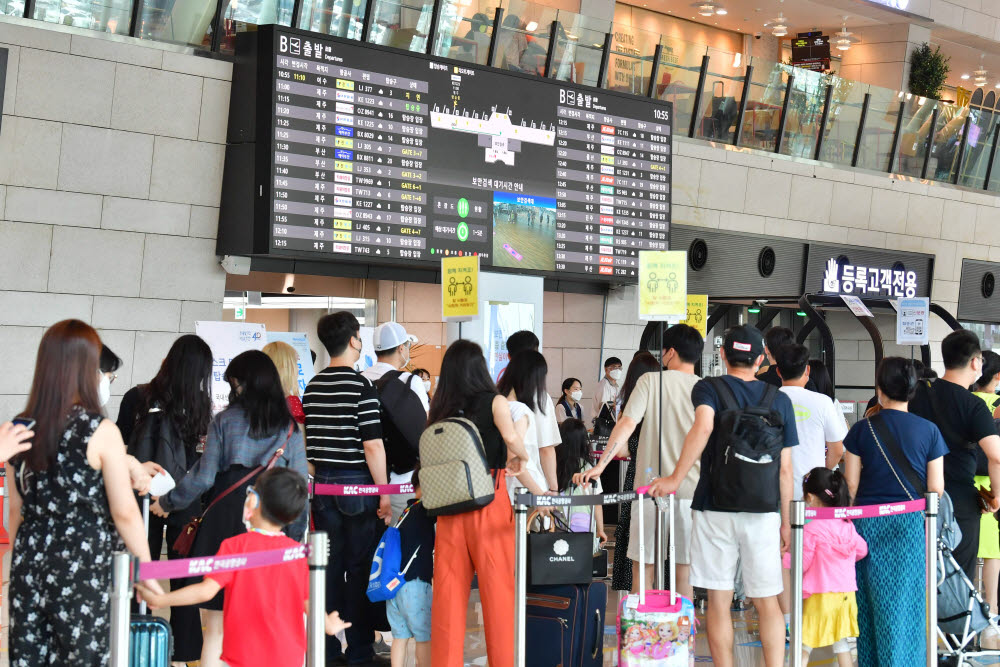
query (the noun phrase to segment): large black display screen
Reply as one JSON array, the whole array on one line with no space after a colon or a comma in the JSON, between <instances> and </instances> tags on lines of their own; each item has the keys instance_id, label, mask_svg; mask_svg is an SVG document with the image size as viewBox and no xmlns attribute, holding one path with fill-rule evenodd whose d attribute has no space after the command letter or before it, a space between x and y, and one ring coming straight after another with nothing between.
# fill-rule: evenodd
<instances>
[{"instance_id":1,"label":"large black display screen","mask_svg":"<svg viewBox=\"0 0 1000 667\"><path fill-rule=\"evenodd\" d=\"M235 67L254 67L254 76L234 78L233 105L244 104L236 85L255 82L253 151L258 168L252 194L264 200L254 205L255 253L318 260L437 266L444 255L479 255L482 266L552 276L596 278L620 282L635 282L640 249L667 249L670 217L672 106L667 103L504 72L443 59L393 51L336 38L276 27L243 36ZM227 181L232 185L238 166L227 163ZM232 119L244 112L233 108Z\"/></svg>"}]
</instances>

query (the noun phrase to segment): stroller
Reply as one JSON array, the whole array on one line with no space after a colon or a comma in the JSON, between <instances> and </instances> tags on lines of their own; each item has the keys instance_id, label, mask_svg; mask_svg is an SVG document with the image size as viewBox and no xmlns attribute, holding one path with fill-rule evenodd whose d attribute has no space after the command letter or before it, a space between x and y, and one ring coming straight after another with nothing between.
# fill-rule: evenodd
<instances>
[{"instance_id":1,"label":"stroller","mask_svg":"<svg viewBox=\"0 0 1000 667\"><path fill-rule=\"evenodd\" d=\"M973 584L954 559L951 551L961 541L961 533L955 520L952 501L946 493L940 499L938 519L937 562L937 588L938 610L937 626L939 642L939 664L951 667L962 667L970 664L969 658L1000 657L1000 650L985 650L980 647L976 637L990 627L1000 636L1000 616L990 615L991 611Z\"/></svg>"}]
</instances>

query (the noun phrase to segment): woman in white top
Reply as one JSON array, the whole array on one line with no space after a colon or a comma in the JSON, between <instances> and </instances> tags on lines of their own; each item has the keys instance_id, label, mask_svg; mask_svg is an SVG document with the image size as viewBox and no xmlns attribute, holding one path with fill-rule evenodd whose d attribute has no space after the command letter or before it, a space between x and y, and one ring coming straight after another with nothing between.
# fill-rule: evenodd
<instances>
[{"instance_id":1,"label":"woman in white top","mask_svg":"<svg viewBox=\"0 0 1000 667\"><path fill-rule=\"evenodd\" d=\"M541 353L526 350L514 355L498 384L498 390L512 404L511 415L528 451L529 460L521 474L516 479L535 494L542 494L548 491L549 487L541 465L537 410L548 411L551 418L553 411L550 400L545 390L545 379L547 372L547 365ZM527 428L525 432L521 433L521 427ZM528 412L526 420L524 412Z\"/></svg>"}]
</instances>

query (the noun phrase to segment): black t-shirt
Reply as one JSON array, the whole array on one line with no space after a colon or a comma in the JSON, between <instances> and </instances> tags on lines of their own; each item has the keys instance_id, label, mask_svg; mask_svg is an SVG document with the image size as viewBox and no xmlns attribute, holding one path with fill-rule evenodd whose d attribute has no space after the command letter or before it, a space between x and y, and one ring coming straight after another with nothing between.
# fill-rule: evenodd
<instances>
[{"instance_id":1,"label":"black t-shirt","mask_svg":"<svg viewBox=\"0 0 1000 667\"><path fill-rule=\"evenodd\" d=\"M925 380L920 382L914 399L908 404L910 412L937 424L949 448L949 453L944 458L944 477L950 494L954 495L954 490L971 491L976 468L976 450L981 439L998 433L993 418L984 401L965 388L952 382L940 379L928 385Z\"/></svg>"},{"instance_id":2,"label":"black t-shirt","mask_svg":"<svg viewBox=\"0 0 1000 667\"><path fill-rule=\"evenodd\" d=\"M398 525L400 535L401 561L400 565L401 569L405 568L416 551L416 555L405 574L406 581L420 579L430 584L433 579L433 556L435 540L435 520L429 516L421 501L410 499L405 516Z\"/></svg>"}]
</instances>

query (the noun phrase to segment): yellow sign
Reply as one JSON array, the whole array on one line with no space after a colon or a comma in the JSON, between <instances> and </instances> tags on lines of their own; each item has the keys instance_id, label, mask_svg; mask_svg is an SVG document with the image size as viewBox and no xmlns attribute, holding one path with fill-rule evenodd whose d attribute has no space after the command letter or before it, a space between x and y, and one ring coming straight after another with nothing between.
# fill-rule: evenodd
<instances>
[{"instance_id":1,"label":"yellow sign","mask_svg":"<svg viewBox=\"0 0 1000 667\"><path fill-rule=\"evenodd\" d=\"M687 313L686 318L680 322L691 326L698 330L704 340L707 335L708 303L708 295L687 295Z\"/></svg>"},{"instance_id":2,"label":"yellow sign","mask_svg":"<svg viewBox=\"0 0 1000 667\"><path fill-rule=\"evenodd\" d=\"M479 269L479 256L474 256L442 257L442 307L443 321L452 321L457 322L468 321L478 318L479 314L478 291Z\"/></svg>"},{"instance_id":3,"label":"yellow sign","mask_svg":"<svg viewBox=\"0 0 1000 667\"><path fill-rule=\"evenodd\" d=\"M639 255L640 261L638 282L639 298L639 319L678 322L687 316L686 251L641 251Z\"/></svg>"}]
</instances>

